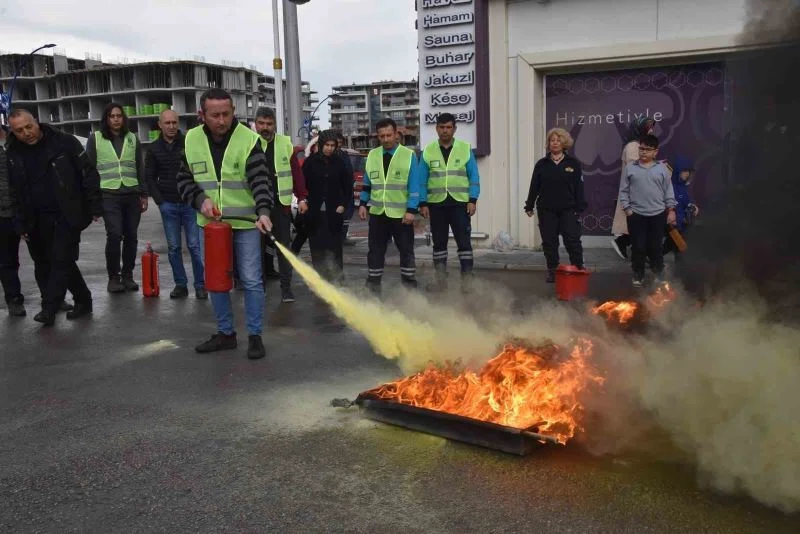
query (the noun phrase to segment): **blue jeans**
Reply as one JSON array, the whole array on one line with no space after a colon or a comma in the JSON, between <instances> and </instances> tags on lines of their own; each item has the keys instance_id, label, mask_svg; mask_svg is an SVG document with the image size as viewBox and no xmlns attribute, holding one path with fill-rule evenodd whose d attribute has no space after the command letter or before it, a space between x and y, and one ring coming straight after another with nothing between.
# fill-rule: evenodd
<instances>
[{"instance_id":1,"label":"blue jeans","mask_svg":"<svg viewBox=\"0 0 800 534\"><path fill-rule=\"evenodd\" d=\"M261 234L257 228L243 230L233 230L233 248L240 284L244 291L244 299L247 327L249 335L260 335L262 331L264 308L264 290L262 276L262 259ZM230 292L209 292L217 323L219 332L230 336L234 331L234 320L231 302ZM201 248L204 248L204 238L201 242Z\"/></svg>"},{"instance_id":2,"label":"blue jeans","mask_svg":"<svg viewBox=\"0 0 800 534\"><path fill-rule=\"evenodd\" d=\"M181 227L183 227L185 235L187 248L190 253L193 272L194 286L196 290L204 287L204 270L200 244L200 236L199 227L196 222L196 211L188 204L168 202L164 201L159 206L168 245L168 257L176 286L188 287L187 275L183 263L181 244Z\"/></svg>"}]
</instances>

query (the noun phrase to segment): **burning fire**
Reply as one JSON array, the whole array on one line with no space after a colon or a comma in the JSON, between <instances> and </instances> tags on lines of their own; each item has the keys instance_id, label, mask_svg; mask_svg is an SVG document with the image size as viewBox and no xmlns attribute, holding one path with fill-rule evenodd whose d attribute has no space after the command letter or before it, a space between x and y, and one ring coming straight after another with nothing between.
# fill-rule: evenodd
<instances>
[{"instance_id":1,"label":"burning fire","mask_svg":"<svg viewBox=\"0 0 800 534\"><path fill-rule=\"evenodd\" d=\"M641 307L637 302L629 301L608 301L590 309L594 315L604 315L608 321L612 322L616 321L620 325L624 326L630 323L635 316L641 311ZM662 309L676 298L677 294L668 282L664 282L657 288L655 292L647 297L645 301L645 309L651 315Z\"/></svg>"},{"instance_id":2,"label":"burning fire","mask_svg":"<svg viewBox=\"0 0 800 534\"><path fill-rule=\"evenodd\" d=\"M501 353L492 359L477 373L469 370L458 373L451 364L443 368L432 366L417 374L379 387L369 392L380 398L521 429L537 429L538 433L555 436L562 445L579 430L582 411L580 395L591 384L601 385L604 380L589 363L592 353L592 342L581 338L567 355L563 348L553 345L533 349L507 344Z\"/></svg>"},{"instance_id":3,"label":"burning fire","mask_svg":"<svg viewBox=\"0 0 800 534\"><path fill-rule=\"evenodd\" d=\"M662 307L675 299L677 295L675 291L668 282L663 282L653 294L648 297L647 301L650 306L656 308L662 308Z\"/></svg>"},{"instance_id":4,"label":"burning fire","mask_svg":"<svg viewBox=\"0 0 800 534\"><path fill-rule=\"evenodd\" d=\"M608 301L598 306L592 308L592 313L605 315L608 320L615 319L620 323L618 324L626 325L634 316L639 307L637 303L625 301Z\"/></svg>"}]
</instances>

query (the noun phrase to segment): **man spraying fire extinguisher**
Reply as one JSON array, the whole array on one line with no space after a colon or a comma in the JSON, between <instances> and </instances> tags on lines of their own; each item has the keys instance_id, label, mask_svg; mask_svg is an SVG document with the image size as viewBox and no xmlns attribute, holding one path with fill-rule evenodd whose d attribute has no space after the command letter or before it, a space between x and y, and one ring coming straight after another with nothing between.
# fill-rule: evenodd
<instances>
[{"instance_id":1,"label":"man spraying fire extinguisher","mask_svg":"<svg viewBox=\"0 0 800 534\"><path fill-rule=\"evenodd\" d=\"M197 220L199 226L204 227L218 215L233 227L232 244L245 301L246 320L249 335L247 357L251 359L264 358L265 351L261 337L264 311L264 290L262 282L261 239L259 232L266 233L272 230L270 214L274 204L273 192L264 154L259 144L259 135L235 119L232 97L225 90L209 89L200 98L202 124L187 132L183 157L177 178L179 191L183 199L198 211ZM229 291L214 291L206 281L218 325L218 332L195 348L197 352L206 353L237 348L237 340Z\"/></svg>"}]
</instances>

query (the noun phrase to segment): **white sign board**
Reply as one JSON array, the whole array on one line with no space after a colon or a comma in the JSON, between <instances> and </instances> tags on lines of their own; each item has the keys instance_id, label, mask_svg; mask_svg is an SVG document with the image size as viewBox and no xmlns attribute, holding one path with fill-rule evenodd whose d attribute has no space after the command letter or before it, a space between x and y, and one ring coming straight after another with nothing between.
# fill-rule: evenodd
<instances>
[{"instance_id":1,"label":"white sign board","mask_svg":"<svg viewBox=\"0 0 800 534\"><path fill-rule=\"evenodd\" d=\"M420 132L421 148L436 139L435 125L438 114L448 112L455 116L458 128L456 136L475 147L477 143L476 110L476 71L475 6L473 0L418 0L418 28L420 119Z\"/></svg>"}]
</instances>

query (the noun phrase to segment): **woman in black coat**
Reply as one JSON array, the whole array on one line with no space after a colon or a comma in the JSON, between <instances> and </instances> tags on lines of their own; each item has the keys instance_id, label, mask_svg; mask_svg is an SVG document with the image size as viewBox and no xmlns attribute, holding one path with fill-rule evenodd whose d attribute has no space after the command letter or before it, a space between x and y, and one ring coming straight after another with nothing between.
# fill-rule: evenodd
<instances>
[{"instance_id":1,"label":"woman in black coat","mask_svg":"<svg viewBox=\"0 0 800 534\"><path fill-rule=\"evenodd\" d=\"M337 152L338 145L336 133L328 129L320 134L318 142L319 150L304 160L303 171L308 191L308 210L306 216L313 267L327 279L341 281L343 277L342 227L345 208L352 199L353 191L353 177L347 170L344 162Z\"/></svg>"}]
</instances>

